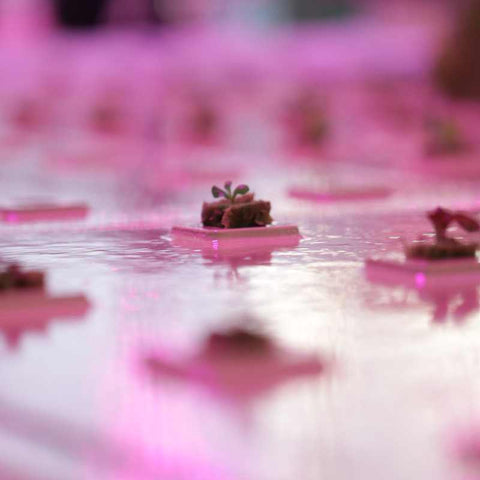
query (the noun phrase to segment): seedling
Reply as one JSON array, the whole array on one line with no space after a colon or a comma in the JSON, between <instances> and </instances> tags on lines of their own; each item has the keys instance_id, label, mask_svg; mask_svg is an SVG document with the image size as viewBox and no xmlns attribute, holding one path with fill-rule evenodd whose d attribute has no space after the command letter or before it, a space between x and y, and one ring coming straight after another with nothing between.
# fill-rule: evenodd
<instances>
[{"instance_id":1,"label":"seedling","mask_svg":"<svg viewBox=\"0 0 480 480\"><path fill-rule=\"evenodd\" d=\"M272 223L273 219L270 215L271 206L270 202L262 200L255 200L253 192L249 193L250 191L249 186L241 184L232 190L232 181L226 181L223 189L216 186L212 187L211 191L214 198L223 197L220 201L211 202L211 203L204 202L202 206L201 219L204 227L231 228L264 227Z\"/></svg>"},{"instance_id":2,"label":"seedling","mask_svg":"<svg viewBox=\"0 0 480 480\"><path fill-rule=\"evenodd\" d=\"M234 203L235 199L238 195L244 195L249 192L249 186L242 184L238 186L232 191L232 181L227 181L224 185L224 190L216 186L212 187L211 191L214 198L224 197L225 199L229 200L230 203Z\"/></svg>"},{"instance_id":3,"label":"seedling","mask_svg":"<svg viewBox=\"0 0 480 480\"><path fill-rule=\"evenodd\" d=\"M459 258L474 258L478 247L478 243L474 242L465 243L447 236L447 231L450 226L455 223L468 232L472 232L480 230L480 225L476 219L464 212L449 210L439 207L434 210L427 213L427 216L432 223L435 231L435 238L433 243L423 241L415 242L411 244L405 244L405 249L407 258L433 260L437 260Z\"/></svg>"},{"instance_id":4,"label":"seedling","mask_svg":"<svg viewBox=\"0 0 480 480\"><path fill-rule=\"evenodd\" d=\"M480 224L475 218L461 211L453 211L439 207L432 211L428 212L428 218L432 223L435 231L436 241L437 243L441 243L450 240L447 236L447 231L450 226L455 223L459 225L464 230L468 232L480 231Z\"/></svg>"}]
</instances>

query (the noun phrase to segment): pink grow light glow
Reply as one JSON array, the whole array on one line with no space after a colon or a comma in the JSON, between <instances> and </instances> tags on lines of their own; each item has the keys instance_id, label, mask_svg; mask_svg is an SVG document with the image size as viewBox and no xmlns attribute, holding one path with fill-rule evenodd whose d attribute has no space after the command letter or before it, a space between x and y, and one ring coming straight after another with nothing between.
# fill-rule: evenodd
<instances>
[{"instance_id":1,"label":"pink grow light glow","mask_svg":"<svg viewBox=\"0 0 480 480\"><path fill-rule=\"evenodd\" d=\"M418 288L422 288L425 286L426 280L425 274L419 272L415 274L415 284Z\"/></svg>"}]
</instances>

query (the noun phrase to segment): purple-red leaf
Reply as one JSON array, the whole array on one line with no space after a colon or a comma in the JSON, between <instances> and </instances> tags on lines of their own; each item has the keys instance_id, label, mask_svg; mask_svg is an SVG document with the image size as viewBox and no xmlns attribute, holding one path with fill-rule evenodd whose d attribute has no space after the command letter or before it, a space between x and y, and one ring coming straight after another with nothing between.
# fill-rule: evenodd
<instances>
[{"instance_id":1,"label":"purple-red leaf","mask_svg":"<svg viewBox=\"0 0 480 480\"><path fill-rule=\"evenodd\" d=\"M480 230L480 225L478 221L471 216L465 213L461 212L455 212L454 216L454 220L458 223L460 227L469 232L474 232Z\"/></svg>"},{"instance_id":2,"label":"purple-red leaf","mask_svg":"<svg viewBox=\"0 0 480 480\"><path fill-rule=\"evenodd\" d=\"M211 190L212 194L214 198L218 198L222 196L225 197L226 197L226 195L224 191L218 187L217 186L213 186Z\"/></svg>"},{"instance_id":3,"label":"purple-red leaf","mask_svg":"<svg viewBox=\"0 0 480 480\"><path fill-rule=\"evenodd\" d=\"M436 231L445 232L452 221L453 221L454 217L453 213L449 210L439 207L433 211L428 212L428 217L432 222Z\"/></svg>"}]
</instances>

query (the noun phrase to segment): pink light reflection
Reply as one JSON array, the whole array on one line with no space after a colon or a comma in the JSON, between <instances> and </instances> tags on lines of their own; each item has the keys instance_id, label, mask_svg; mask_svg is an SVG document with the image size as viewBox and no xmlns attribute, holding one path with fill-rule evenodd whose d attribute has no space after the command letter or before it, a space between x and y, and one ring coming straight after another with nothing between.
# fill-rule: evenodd
<instances>
[{"instance_id":1,"label":"pink light reflection","mask_svg":"<svg viewBox=\"0 0 480 480\"><path fill-rule=\"evenodd\" d=\"M147 343L152 336L150 331L137 322L130 322L132 307L137 307L136 302L142 302L160 296L152 290L141 291L126 284L119 312L121 333L117 353L101 383L98 399L102 413L102 433L110 445L119 446L124 455L123 461L101 478L120 480L158 478L232 480L236 477L232 471L232 465L226 461L221 452L212 447L205 432L218 416L218 408L213 406L210 399L184 385L177 386L166 380L161 389L149 387L149 379L145 378L143 369L139 369L138 346ZM168 358L170 353L177 357L176 349L165 353Z\"/></svg>"},{"instance_id":2,"label":"pink light reflection","mask_svg":"<svg viewBox=\"0 0 480 480\"><path fill-rule=\"evenodd\" d=\"M418 272L415 275L415 284L417 288L422 288L425 286L426 282L426 278L424 273Z\"/></svg>"}]
</instances>

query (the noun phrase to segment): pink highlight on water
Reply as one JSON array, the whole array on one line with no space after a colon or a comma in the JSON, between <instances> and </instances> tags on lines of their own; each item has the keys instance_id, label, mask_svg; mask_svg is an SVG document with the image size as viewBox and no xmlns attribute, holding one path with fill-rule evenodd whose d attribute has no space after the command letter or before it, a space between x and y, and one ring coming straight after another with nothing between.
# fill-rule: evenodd
<instances>
[{"instance_id":1,"label":"pink highlight on water","mask_svg":"<svg viewBox=\"0 0 480 480\"><path fill-rule=\"evenodd\" d=\"M424 273L419 272L415 274L415 284L417 288L422 288L425 286L426 282L426 278Z\"/></svg>"}]
</instances>

